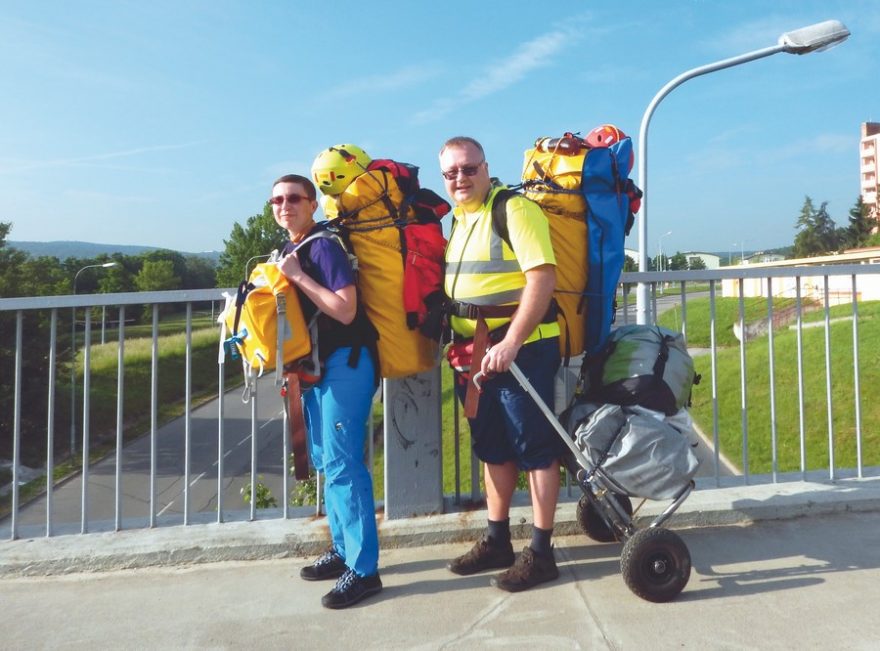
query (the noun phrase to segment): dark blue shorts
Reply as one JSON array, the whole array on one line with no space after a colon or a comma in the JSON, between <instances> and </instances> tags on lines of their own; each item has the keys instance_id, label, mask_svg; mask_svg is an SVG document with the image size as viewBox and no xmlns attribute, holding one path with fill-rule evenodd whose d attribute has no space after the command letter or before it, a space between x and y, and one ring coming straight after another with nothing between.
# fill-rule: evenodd
<instances>
[{"instance_id":1,"label":"dark blue shorts","mask_svg":"<svg viewBox=\"0 0 880 651\"><path fill-rule=\"evenodd\" d=\"M476 419L469 419L473 452L482 461L493 465L514 461L520 470L530 470L546 468L563 455L567 448L556 431L532 399L510 373L503 373L483 382ZM526 344L520 349L515 362L535 388L546 404L553 408L555 377L560 364L559 338L553 337ZM455 390L463 404L467 386L457 382Z\"/></svg>"}]
</instances>

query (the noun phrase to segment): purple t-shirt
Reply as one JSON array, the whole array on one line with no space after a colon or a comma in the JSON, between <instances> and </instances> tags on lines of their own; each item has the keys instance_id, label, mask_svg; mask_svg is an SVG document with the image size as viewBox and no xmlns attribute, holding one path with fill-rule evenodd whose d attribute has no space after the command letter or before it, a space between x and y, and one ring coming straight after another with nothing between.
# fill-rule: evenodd
<instances>
[{"instance_id":1,"label":"purple t-shirt","mask_svg":"<svg viewBox=\"0 0 880 651\"><path fill-rule=\"evenodd\" d=\"M308 253L309 261L303 264L304 271L311 277L323 286L334 292L356 282L347 254L336 241L324 238L319 238L308 244ZM283 249L282 254L286 255L296 247L290 241Z\"/></svg>"},{"instance_id":2,"label":"purple t-shirt","mask_svg":"<svg viewBox=\"0 0 880 651\"><path fill-rule=\"evenodd\" d=\"M357 282L347 253L337 241L327 238L316 238L300 249L299 260L305 273L321 285L335 292ZM319 355L322 361L338 348L352 345L357 341L366 342L357 332L362 325L357 321L346 325L322 313L318 318ZM308 322L318 309L305 293L297 289L304 316ZM285 255L292 251L297 246L289 241L281 252Z\"/></svg>"}]
</instances>

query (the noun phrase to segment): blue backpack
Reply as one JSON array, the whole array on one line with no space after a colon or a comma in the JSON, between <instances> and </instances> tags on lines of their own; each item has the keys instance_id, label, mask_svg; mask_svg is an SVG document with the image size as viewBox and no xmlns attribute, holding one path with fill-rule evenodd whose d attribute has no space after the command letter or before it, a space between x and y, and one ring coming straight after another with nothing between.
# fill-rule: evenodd
<instances>
[{"instance_id":1,"label":"blue backpack","mask_svg":"<svg viewBox=\"0 0 880 651\"><path fill-rule=\"evenodd\" d=\"M631 139L626 137L608 147L592 149L585 158L581 189L587 203L588 245L588 276L586 292L587 319L585 340L587 354L592 355L600 351L607 341L616 311L616 290L625 263L624 242L634 222L632 201L641 199L641 192L628 177L633 152Z\"/></svg>"},{"instance_id":2,"label":"blue backpack","mask_svg":"<svg viewBox=\"0 0 880 651\"><path fill-rule=\"evenodd\" d=\"M577 187L565 187L555 182L551 173L542 174L541 178L527 180L520 186L499 192L492 207L492 217L494 230L510 245L506 211L507 200L518 193L513 190L522 188L529 194L552 198L580 193L587 203L583 217L587 225L584 247L587 258L587 276L578 310L587 309L584 324L584 351L591 356L601 351L608 338L616 311L616 290L625 261L624 242L634 223L633 212L638 210L642 193L629 177L633 159L632 140L625 136L607 146L589 148L583 140L567 133L564 139L550 140L550 148L556 142L571 138L577 147L588 148ZM536 199L550 219L554 218L554 210L544 205L543 201ZM565 357L580 354L579 350L566 351ZM570 178L565 184L571 186Z\"/></svg>"}]
</instances>

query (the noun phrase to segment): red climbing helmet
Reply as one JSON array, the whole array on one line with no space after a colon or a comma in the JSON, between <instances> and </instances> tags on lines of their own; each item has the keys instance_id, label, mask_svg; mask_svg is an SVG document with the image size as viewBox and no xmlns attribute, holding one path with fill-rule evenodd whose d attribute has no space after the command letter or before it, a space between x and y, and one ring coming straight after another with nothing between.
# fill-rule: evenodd
<instances>
[{"instance_id":1,"label":"red climbing helmet","mask_svg":"<svg viewBox=\"0 0 880 651\"><path fill-rule=\"evenodd\" d=\"M584 139L588 147L593 148L606 148L618 142L627 137L625 133L614 125L608 124L603 124L589 132ZM634 163L634 152L630 156L629 171L631 171Z\"/></svg>"},{"instance_id":2,"label":"red climbing helmet","mask_svg":"<svg viewBox=\"0 0 880 651\"><path fill-rule=\"evenodd\" d=\"M615 126L610 124L603 124L589 132L584 139L590 148L597 148L608 147L613 144L618 142L627 136L627 135Z\"/></svg>"}]
</instances>

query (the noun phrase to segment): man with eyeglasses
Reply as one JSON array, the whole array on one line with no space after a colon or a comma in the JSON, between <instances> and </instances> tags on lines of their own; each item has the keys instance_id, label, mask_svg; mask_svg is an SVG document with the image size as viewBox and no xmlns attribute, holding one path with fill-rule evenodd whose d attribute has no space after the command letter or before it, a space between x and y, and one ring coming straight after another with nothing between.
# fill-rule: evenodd
<instances>
[{"instance_id":1,"label":"man with eyeglasses","mask_svg":"<svg viewBox=\"0 0 880 651\"><path fill-rule=\"evenodd\" d=\"M455 137L446 142L440 152L439 161L447 192L456 204L446 257L445 291L451 302L451 324L455 334L452 348L474 345L470 371L486 374L478 401L470 377L457 371L456 390L468 416L474 453L483 462L487 501L488 531L467 553L451 561L447 567L456 574L468 575L496 568L510 568L493 578L491 584L513 593L559 577L550 541L559 489L559 460L566 447L532 399L508 371L514 360L547 404L552 404L555 374L560 364L559 331L552 294L555 286L555 259L551 244L548 221L538 205L520 195L513 195L490 177L482 145L471 137ZM518 557L514 555L509 524L509 510L520 470L527 472L533 511L534 524L531 542ZM508 193L503 215L507 233L499 233L491 208L503 193Z\"/></svg>"}]
</instances>

